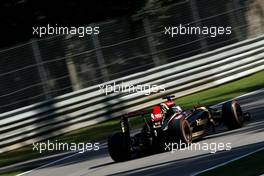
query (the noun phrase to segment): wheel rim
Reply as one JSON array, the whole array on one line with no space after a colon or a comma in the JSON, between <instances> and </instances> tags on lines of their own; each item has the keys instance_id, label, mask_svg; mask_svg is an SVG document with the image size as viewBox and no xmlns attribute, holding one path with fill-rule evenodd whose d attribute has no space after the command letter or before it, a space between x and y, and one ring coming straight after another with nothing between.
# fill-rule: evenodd
<instances>
[{"instance_id":1,"label":"wheel rim","mask_svg":"<svg viewBox=\"0 0 264 176\"><path fill-rule=\"evenodd\" d=\"M184 131L185 137L187 142L190 143L191 137L191 135L189 126L185 120L184 127Z\"/></svg>"},{"instance_id":2,"label":"wheel rim","mask_svg":"<svg viewBox=\"0 0 264 176\"><path fill-rule=\"evenodd\" d=\"M240 124L243 120L243 113L241 107L237 104L235 104L235 112L239 121Z\"/></svg>"}]
</instances>

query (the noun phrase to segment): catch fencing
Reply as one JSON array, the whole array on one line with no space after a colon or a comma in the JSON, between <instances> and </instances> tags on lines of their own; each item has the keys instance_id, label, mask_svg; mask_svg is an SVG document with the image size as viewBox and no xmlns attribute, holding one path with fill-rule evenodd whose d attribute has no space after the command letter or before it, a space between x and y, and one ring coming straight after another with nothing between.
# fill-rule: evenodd
<instances>
[{"instance_id":1,"label":"catch fencing","mask_svg":"<svg viewBox=\"0 0 264 176\"><path fill-rule=\"evenodd\" d=\"M150 9L139 12L132 16L128 16L92 24L89 26L100 26L100 35L88 36L82 38L72 35L62 35L39 39L33 39L27 43L0 51L0 152L5 152L42 140L77 129L120 116L121 114L148 107L160 102L160 98L166 94L173 94L179 97L215 86L261 71L263 67L264 21L263 23L264 6L261 0L210 0L210 2L201 0L190 0L177 3L169 6L156 9ZM221 35L214 37L206 35L180 35L173 37L164 34L164 28L170 26L178 26L179 24L186 25L214 27L222 26L232 28L232 33L228 35ZM126 93L113 93L106 96L100 89L99 85L110 85L114 83L118 84L125 83L137 85L141 84L158 85L163 85L167 92L161 92L147 96L143 92Z\"/></svg>"},{"instance_id":2,"label":"catch fencing","mask_svg":"<svg viewBox=\"0 0 264 176\"><path fill-rule=\"evenodd\" d=\"M118 92L107 95L100 90L100 85L97 85L57 97L50 100L5 113L0 115L0 150L3 152L18 148L20 147L80 128L91 125L113 118L118 117L123 114L152 106L160 102L160 98L168 94L176 95L176 98L219 85L264 70L264 35L260 37L248 40L231 45L209 52L173 62L168 64L114 80L109 82L105 82L105 85L121 84L138 85L161 85L167 90L164 92L160 92L146 96L144 92Z\"/></svg>"}]
</instances>

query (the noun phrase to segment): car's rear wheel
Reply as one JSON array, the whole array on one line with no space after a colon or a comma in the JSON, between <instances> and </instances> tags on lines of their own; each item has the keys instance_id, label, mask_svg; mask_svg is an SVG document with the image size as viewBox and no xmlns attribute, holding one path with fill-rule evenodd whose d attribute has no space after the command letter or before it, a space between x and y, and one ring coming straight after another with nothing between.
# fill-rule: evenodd
<instances>
[{"instance_id":1,"label":"car's rear wheel","mask_svg":"<svg viewBox=\"0 0 264 176\"><path fill-rule=\"evenodd\" d=\"M222 107L222 117L225 124L228 128L230 130L236 129L241 127L243 126L244 116L243 118L243 113L242 109L238 103L238 102L233 100L233 101L226 102Z\"/></svg>"},{"instance_id":2,"label":"car's rear wheel","mask_svg":"<svg viewBox=\"0 0 264 176\"><path fill-rule=\"evenodd\" d=\"M111 157L114 161L119 162L124 161L129 159L131 155L130 143L129 139L130 140L127 136L120 132L113 134L112 136L108 138L108 150Z\"/></svg>"},{"instance_id":3,"label":"car's rear wheel","mask_svg":"<svg viewBox=\"0 0 264 176\"><path fill-rule=\"evenodd\" d=\"M185 118L180 118L182 119L176 119L173 124L173 127L174 135L176 135L174 139L176 139L178 143L179 142L180 142L188 145L192 143L192 133L189 123Z\"/></svg>"}]
</instances>

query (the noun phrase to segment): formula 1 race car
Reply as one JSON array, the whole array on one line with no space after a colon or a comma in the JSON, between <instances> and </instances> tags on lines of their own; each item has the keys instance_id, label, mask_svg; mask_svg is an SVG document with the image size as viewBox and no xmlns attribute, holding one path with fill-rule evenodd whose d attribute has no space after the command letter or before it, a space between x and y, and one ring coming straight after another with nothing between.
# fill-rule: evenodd
<instances>
[{"instance_id":1,"label":"formula 1 race car","mask_svg":"<svg viewBox=\"0 0 264 176\"><path fill-rule=\"evenodd\" d=\"M155 153L164 151L164 146L166 142L180 142L187 145L191 144L193 140L198 140L210 132L214 132L216 127L224 123L227 127L230 130L242 127L244 121L250 119L250 113L243 113L243 112L238 102L234 100L227 102L222 105L222 110L223 111L203 106L198 106L193 109L188 111L184 111L172 101L173 96L167 96L163 98L167 100L155 106L149 111L138 111L123 115L120 122L121 127L121 131L114 134L108 138L108 150L112 159L117 162L124 161L137 156L148 153ZM134 135L130 135L129 117L141 117L144 121L144 125L140 132L138 132ZM146 119L146 114L150 114L150 119Z\"/></svg>"}]
</instances>

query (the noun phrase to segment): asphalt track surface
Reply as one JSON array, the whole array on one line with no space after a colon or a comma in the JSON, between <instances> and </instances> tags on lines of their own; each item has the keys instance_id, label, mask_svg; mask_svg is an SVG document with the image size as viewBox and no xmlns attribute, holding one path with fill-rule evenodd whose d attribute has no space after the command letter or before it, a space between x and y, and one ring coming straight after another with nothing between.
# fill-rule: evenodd
<instances>
[{"instance_id":1,"label":"asphalt track surface","mask_svg":"<svg viewBox=\"0 0 264 176\"><path fill-rule=\"evenodd\" d=\"M166 175L191 175L206 169L225 162L258 149L264 147L264 89L256 94L244 96L238 99L244 110L249 111L253 118L241 128L233 131L228 131L223 127L217 130L217 133L205 137L198 143L231 143L232 149L227 151L218 151L213 154L209 151L199 150L193 151L189 150L175 151L174 153L168 152L153 155L135 159L129 161L118 163L114 163L108 155L107 148L105 145L101 147L99 151L87 152L80 154L76 154L72 156L67 156L67 158L62 158L58 161L49 161L49 163L41 163L42 168L35 169L24 175L35 176L98 176L105 175L128 176L136 175L138 176L145 175L143 176Z\"/></svg>"}]
</instances>

